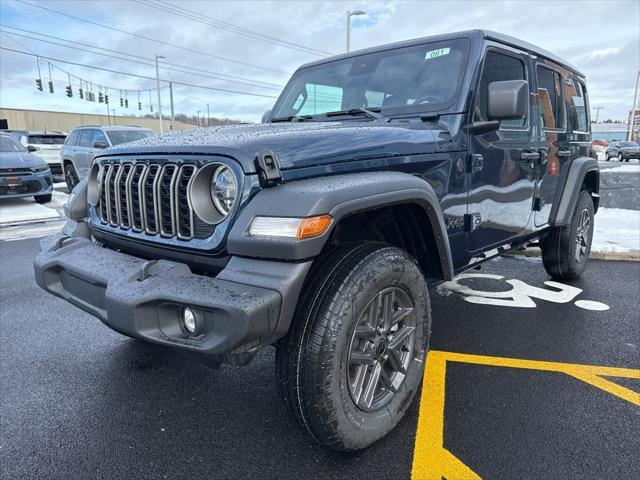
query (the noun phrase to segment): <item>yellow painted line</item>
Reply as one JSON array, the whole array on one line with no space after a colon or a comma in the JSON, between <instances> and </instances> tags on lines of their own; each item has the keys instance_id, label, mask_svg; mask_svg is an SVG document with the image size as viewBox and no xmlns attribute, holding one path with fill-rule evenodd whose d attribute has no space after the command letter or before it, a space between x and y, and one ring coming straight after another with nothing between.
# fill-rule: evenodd
<instances>
[{"instance_id":1,"label":"yellow painted line","mask_svg":"<svg viewBox=\"0 0 640 480\"><path fill-rule=\"evenodd\" d=\"M564 373L640 407L640 394L634 391L601 377L605 376L640 379L640 370L633 369L587 365L465 354L440 351L430 351L426 362L414 451L412 474L413 480L441 480L443 477L448 480L476 480L480 478L475 472L444 447L444 429L446 366L448 361L499 367L526 369Z\"/></svg>"}]
</instances>

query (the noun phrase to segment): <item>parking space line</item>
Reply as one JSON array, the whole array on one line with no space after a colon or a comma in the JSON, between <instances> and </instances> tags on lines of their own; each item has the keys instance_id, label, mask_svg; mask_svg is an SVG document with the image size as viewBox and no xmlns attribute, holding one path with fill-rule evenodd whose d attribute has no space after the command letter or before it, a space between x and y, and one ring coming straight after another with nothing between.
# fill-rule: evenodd
<instances>
[{"instance_id":1,"label":"parking space line","mask_svg":"<svg viewBox=\"0 0 640 480\"><path fill-rule=\"evenodd\" d=\"M634 391L602 377L602 376L640 379L640 370L623 368L553 362L477 355L438 351L430 351L427 358L416 434L412 472L412 478L416 480L439 480L443 478L461 480L475 480L480 478L475 472L444 447L444 420L446 373L447 362L457 362L498 367L515 368L564 373L640 407L640 393Z\"/></svg>"}]
</instances>

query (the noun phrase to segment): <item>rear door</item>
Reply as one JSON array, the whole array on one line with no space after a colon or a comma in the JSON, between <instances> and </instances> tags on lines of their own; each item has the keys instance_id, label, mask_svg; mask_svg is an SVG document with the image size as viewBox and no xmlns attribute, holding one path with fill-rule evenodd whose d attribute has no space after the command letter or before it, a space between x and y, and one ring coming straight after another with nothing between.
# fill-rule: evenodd
<instances>
[{"instance_id":1,"label":"rear door","mask_svg":"<svg viewBox=\"0 0 640 480\"><path fill-rule=\"evenodd\" d=\"M469 141L470 148L468 192L468 227L467 248L471 253L486 250L509 243L510 239L520 236L527 230L532 214L532 205L537 172L535 163L530 159L532 144L535 140L532 125L531 110L524 119L503 121L499 130L480 135L471 135ZM531 89L528 68L531 60L527 53L505 47L491 46L486 50L481 74L475 94L473 121L488 121L488 85L493 82L511 80L527 80Z\"/></svg>"},{"instance_id":2,"label":"rear door","mask_svg":"<svg viewBox=\"0 0 640 480\"><path fill-rule=\"evenodd\" d=\"M559 200L562 175L567 171L572 160L577 157L589 155L590 139L590 129L588 117L588 102L583 82L574 76L572 72L548 60L540 58L536 61L535 68L536 73L538 128L541 156L536 190L535 213L535 224L538 228L547 225L554 204Z\"/></svg>"}]
</instances>

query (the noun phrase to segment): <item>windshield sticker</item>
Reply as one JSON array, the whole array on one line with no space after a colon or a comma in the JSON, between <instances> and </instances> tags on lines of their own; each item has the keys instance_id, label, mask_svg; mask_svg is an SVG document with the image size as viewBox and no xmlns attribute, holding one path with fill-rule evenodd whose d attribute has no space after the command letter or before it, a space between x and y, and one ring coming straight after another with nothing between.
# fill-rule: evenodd
<instances>
[{"instance_id":1,"label":"windshield sticker","mask_svg":"<svg viewBox=\"0 0 640 480\"><path fill-rule=\"evenodd\" d=\"M425 56L425 60L426 60L443 56L448 55L450 52L450 48L446 47L448 48L442 48L426 52Z\"/></svg>"}]
</instances>

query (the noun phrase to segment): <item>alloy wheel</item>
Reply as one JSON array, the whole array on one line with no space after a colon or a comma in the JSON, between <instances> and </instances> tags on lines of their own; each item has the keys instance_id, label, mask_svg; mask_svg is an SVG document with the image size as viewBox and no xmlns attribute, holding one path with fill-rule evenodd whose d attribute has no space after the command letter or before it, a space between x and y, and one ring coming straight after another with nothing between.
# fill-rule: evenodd
<instances>
[{"instance_id":1,"label":"alloy wheel","mask_svg":"<svg viewBox=\"0 0 640 480\"><path fill-rule=\"evenodd\" d=\"M579 224L576 233L576 242L575 259L577 263L581 263L586 257L588 248L591 231L591 220L589 210L585 208L582 210Z\"/></svg>"},{"instance_id":2,"label":"alloy wheel","mask_svg":"<svg viewBox=\"0 0 640 480\"><path fill-rule=\"evenodd\" d=\"M356 324L348 354L347 382L350 394L354 403L362 410L370 412L384 408L399 390L412 363L416 330L415 305L407 293L399 287L391 287L383 290L374 296L365 307Z\"/></svg>"}]
</instances>

